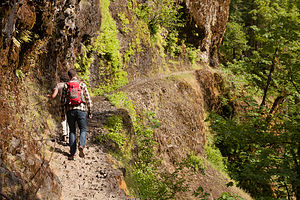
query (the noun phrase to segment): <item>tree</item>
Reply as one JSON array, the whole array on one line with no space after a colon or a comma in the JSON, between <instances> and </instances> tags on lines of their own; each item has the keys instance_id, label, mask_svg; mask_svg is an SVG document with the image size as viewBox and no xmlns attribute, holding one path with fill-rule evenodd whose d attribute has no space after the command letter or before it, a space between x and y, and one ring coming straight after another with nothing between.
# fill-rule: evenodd
<instances>
[{"instance_id":1,"label":"tree","mask_svg":"<svg viewBox=\"0 0 300 200\"><path fill-rule=\"evenodd\" d=\"M229 172L234 179L238 180L240 185L256 197L279 198L283 197L289 199L293 196L300 200L300 144L299 101L300 97L299 88L300 71L299 66L300 44L299 40L300 32L300 21L299 2L291 0L232 0L230 18L221 51L223 53L224 69L231 72L234 86L227 101L235 104L245 114L239 113L232 119L228 119L224 116L212 115L212 123L211 127L217 135L215 142L224 156L228 157L228 166Z\"/></svg>"}]
</instances>

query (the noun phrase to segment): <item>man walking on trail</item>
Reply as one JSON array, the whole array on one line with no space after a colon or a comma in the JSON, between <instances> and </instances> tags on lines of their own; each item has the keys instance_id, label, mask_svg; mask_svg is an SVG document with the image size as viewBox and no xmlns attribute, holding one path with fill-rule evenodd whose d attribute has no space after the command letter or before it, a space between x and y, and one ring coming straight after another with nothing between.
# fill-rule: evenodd
<instances>
[{"instance_id":1,"label":"man walking on trail","mask_svg":"<svg viewBox=\"0 0 300 200\"><path fill-rule=\"evenodd\" d=\"M77 78L77 73L75 69L69 69L68 74L70 81L65 84L62 93L61 105L62 113L62 118L64 118L66 112L67 116L67 121L69 125L70 131L69 137L70 153L68 157L69 160L74 160L74 156L76 152L76 122L80 130L79 153L79 157L83 158L84 154L83 150L85 146L86 141L86 137L87 115L90 119L92 117L91 112L92 103L86 84L85 84Z\"/></svg>"},{"instance_id":2,"label":"man walking on trail","mask_svg":"<svg viewBox=\"0 0 300 200\"><path fill-rule=\"evenodd\" d=\"M63 86L64 88L65 83L69 81L69 77L68 77L67 73L62 73L60 77L60 82L56 84L56 85L51 96L49 95L47 95L53 99L57 98L56 104L57 102L58 104L58 106L61 101ZM63 132L60 139L62 142L66 142L66 139L68 136L69 129L68 126L66 119L65 119L61 121L61 125L62 125Z\"/></svg>"}]
</instances>

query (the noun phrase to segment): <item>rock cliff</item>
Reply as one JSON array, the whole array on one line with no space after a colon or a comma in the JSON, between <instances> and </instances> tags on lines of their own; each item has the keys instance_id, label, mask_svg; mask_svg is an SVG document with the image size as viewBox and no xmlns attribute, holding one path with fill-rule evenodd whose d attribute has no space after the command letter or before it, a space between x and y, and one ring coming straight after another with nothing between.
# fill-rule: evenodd
<instances>
[{"instance_id":1,"label":"rock cliff","mask_svg":"<svg viewBox=\"0 0 300 200\"><path fill-rule=\"evenodd\" d=\"M199 44L201 48L202 52L202 57L205 62L209 62L213 66L217 66L219 61L218 60L218 49L222 41L226 28L226 24L228 20L229 14L229 6L230 0L203 0L199 1L195 0L184 0L189 13L192 17L192 18L199 27L202 37L200 41L199 39Z\"/></svg>"}]
</instances>

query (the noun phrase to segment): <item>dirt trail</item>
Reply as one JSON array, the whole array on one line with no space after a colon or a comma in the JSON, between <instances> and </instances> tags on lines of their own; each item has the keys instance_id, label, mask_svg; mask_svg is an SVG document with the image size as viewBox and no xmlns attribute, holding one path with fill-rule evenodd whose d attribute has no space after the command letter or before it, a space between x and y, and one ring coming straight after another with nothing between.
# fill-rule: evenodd
<instances>
[{"instance_id":1,"label":"dirt trail","mask_svg":"<svg viewBox=\"0 0 300 200\"><path fill-rule=\"evenodd\" d=\"M104 147L99 144L95 143L95 139L100 133L104 133L103 125L108 117L116 114L120 114L120 110L111 105L104 97L93 97L93 111L92 109L93 119L88 119L87 130L87 144L85 150L85 158L83 159L78 156L78 151L75 157L75 161L70 161L67 159L69 148L66 144L59 143L55 145L54 154L50 164L51 167L60 180L62 185L62 200L124 200L131 199L125 194L124 190L119 189L120 181L120 177L122 177L122 170L113 168L111 161L109 162L107 151ZM118 91L130 90L132 87L142 85L148 82L166 78L172 76L195 72L194 71L185 71L175 72L171 74L161 74L151 78L145 79L137 79L122 87Z\"/></svg>"},{"instance_id":2,"label":"dirt trail","mask_svg":"<svg viewBox=\"0 0 300 200\"><path fill-rule=\"evenodd\" d=\"M195 72L197 70L188 70L184 71L179 71L168 74L159 74L153 77L142 79L137 79L132 81L126 85L123 85L125 86L119 88L117 91L122 91L132 89L130 88L145 84L152 81L163 79L173 76L181 75L186 74L191 74Z\"/></svg>"},{"instance_id":3,"label":"dirt trail","mask_svg":"<svg viewBox=\"0 0 300 200\"><path fill-rule=\"evenodd\" d=\"M95 137L103 131L103 124L108 116L113 115L116 110L111 104L102 97L93 97L93 119L88 119L87 136L87 144L85 150L85 158L83 159L78 156L78 152L76 153L74 161L68 161L67 156L70 148L65 144L58 143L55 148L53 157L50 164L51 167L60 180L62 185L62 199L65 200L121 200L131 199L126 196L124 191L119 188L119 182L122 175L121 170L113 168L111 163L109 161L107 151L99 144L95 143Z\"/></svg>"}]
</instances>

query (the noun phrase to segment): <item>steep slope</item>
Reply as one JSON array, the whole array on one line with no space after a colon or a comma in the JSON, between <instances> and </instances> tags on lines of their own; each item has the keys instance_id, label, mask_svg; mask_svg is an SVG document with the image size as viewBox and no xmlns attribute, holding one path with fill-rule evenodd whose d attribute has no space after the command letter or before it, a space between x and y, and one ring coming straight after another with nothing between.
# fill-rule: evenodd
<instances>
[{"instance_id":1,"label":"steep slope","mask_svg":"<svg viewBox=\"0 0 300 200\"><path fill-rule=\"evenodd\" d=\"M193 170L186 168L182 171L186 180L186 184L188 185L189 191L183 193L179 192L176 199L197 199L193 194L199 187L203 188L205 192L209 194L208 199L215 199L220 197L223 192L227 192L231 194L235 194L246 199L253 199L247 194L235 187L225 187L231 181L224 173L217 169L207 156L205 147L207 143L205 123L205 112L212 109L217 110L222 109L219 103L219 99L218 95L222 92L222 86L223 82L220 78L219 72L204 65L202 70L187 71L177 72L166 75L160 75L139 81L124 87L119 90L125 92L130 100L133 101L135 108L140 115L146 111L154 111L156 117L161 123L160 127L155 130L155 140L158 144L157 149L157 155L162 161L161 171L174 172L178 163L184 161L191 153L205 158L203 162L204 168L202 172L201 170L194 172Z\"/></svg>"}]
</instances>

